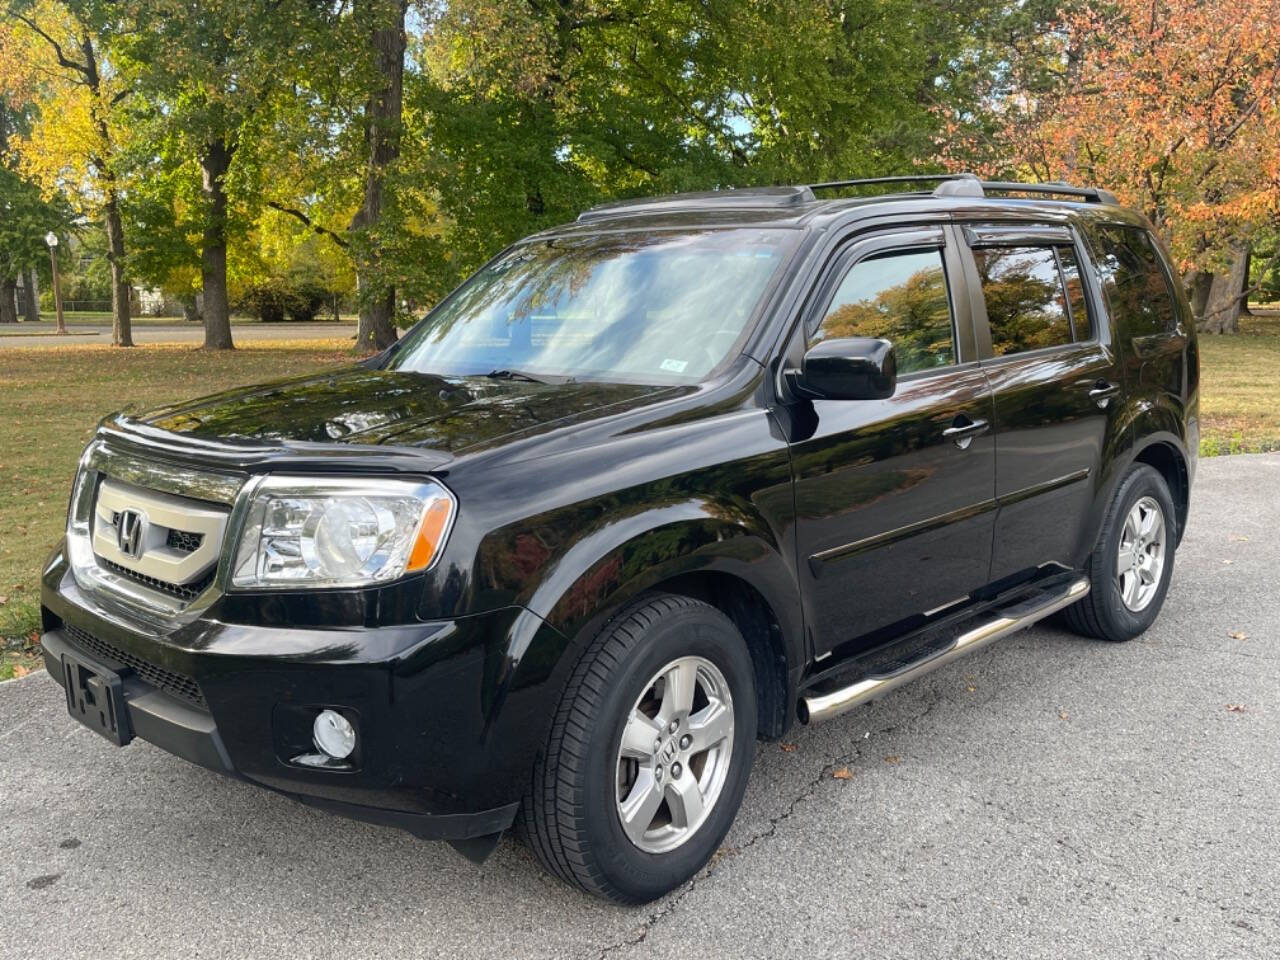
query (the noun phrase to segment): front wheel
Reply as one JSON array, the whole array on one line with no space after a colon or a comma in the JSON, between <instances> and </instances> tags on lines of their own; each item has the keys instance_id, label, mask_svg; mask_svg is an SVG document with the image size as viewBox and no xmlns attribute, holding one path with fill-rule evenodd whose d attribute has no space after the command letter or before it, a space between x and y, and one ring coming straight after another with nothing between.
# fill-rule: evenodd
<instances>
[{"instance_id":1,"label":"front wheel","mask_svg":"<svg viewBox=\"0 0 1280 960\"><path fill-rule=\"evenodd\" d=\"M638 601L605 628L585 653L571 679L521 809L521 831L546 869L587 891L622 903L647 902L675 888L695 874L720 845L739 807L754 754L756 703L752 665L743 637L728 618L708 604L678 595L657 595Z\"/></svg>"},{"instance_id":2,"label":"front wheel","mask_svg":"<svg viewBox=\"0 0 1280 960\"><path fill-rule=\"evenodd\" d=\"M1148 465L1137 465L1124 477L1109 506L1097 544L1090 555L1086 569L1092 589L1087 596L1064 611L1063 618L1069 628L1084 635L1112 641L1126 641L1141 634L1154 622L1163 604L1172 574L1177 533L1175 508L1167 485L1160 473Z\"/></svg>"}]
</instances>

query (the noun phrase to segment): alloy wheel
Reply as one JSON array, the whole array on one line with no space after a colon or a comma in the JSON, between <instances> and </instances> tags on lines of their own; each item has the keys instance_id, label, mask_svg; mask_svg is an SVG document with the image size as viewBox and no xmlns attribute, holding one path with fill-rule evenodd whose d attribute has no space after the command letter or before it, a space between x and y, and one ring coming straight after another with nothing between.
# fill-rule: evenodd
<instances>
[{"instance_id":1,"label":"alloy wheel","mask_svg":"<svg viewBox=\"0 0 1280 960\"><path fill-rule=\"evenodd\" d=\"M1145 495L1135 503L1127 515L1121 534L1117 555L1116 581L1121 599L1127 609L1136 614L1149 606L1159 589L1166 556L1166 523L1160 506L1154 498Z\"/></svg>"},{"instance_id":2,"label":"alloy wheel","mask_svg":"<svg viewBox=\"0 0 1280 960\"><path fill-rule=\"evenodd\" d=\"M624 726L616 763L616 808L623 830L635 846L648 853L664 853L683 844L701 827L723 790L732 754L734 727L732 695L722 672L708 659L690 655L668 663L652 677L630 711Z\"/></svg>"}]
</instances>

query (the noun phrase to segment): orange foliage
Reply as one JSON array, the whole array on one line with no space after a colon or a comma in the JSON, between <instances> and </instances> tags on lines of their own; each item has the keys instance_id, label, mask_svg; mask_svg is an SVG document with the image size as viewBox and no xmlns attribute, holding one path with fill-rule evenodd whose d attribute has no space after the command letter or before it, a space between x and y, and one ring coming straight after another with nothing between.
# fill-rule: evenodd
<instances>
[{"instance_id":1,"label":"orange foliage","mask_svg":"<svg viewBox=\"0 0 1280 960\"><path fill-rule=\"evenodd\" d=\"M1280 223L1280 0L1087 0L1079 12L1064 19L1052 36L1051 67L1059 80L1047 92L1009 91L1000 100L997 142L982 152L1001 159L987 165L989 171L1015 164L1018 173L1045 180L1083 181L1113 189L1124 203L1142 209L1167 236L1183 270L1220 267L1229 239L1246 237L1259 226ZM949 160L961 167L960 149Z\"/></svg>"}]
</instances>

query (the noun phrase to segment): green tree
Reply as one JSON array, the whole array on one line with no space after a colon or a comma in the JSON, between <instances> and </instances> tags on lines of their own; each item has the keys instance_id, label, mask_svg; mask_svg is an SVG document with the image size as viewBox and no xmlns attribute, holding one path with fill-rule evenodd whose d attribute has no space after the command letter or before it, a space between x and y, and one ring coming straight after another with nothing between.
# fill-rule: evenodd
<instances>
[{"instance_id":1,"label":"green tree","mask_svg":"<svg viewBox=\"0 0 1280 960\"><path fill-rule=\"evenodd\" d=\"M150 117L150 131L170 153L161 164L181 168L188 158L195 158L200 174L200 206L190 211L198 223L206 349L232 349L227 259L228 242L252 217L261 203L263 178L268 175L259 161L258 147L270 137L273 99L293 94L291 82L312 49L323 41L324 5L304 1L206 0L198 4L177 0L133 0L128 9L133 30L118 46L123 69L129 73L139 100L133 107Z\"/></svg>"},{"instance_id":2,"label":"green tree","mask_svg":"<svg viewBox=\"0 0 1280 960\"><path fill-rule=\"evenodd\" d=\"M898 172L931 161L951 115L975 112L981 91L970 75L983 41L1001 17L1004 5L976 0L923 5L905 0L766 0L757 4L730 0L561 0L454 0L425 18L423 35L412 45L415 67L406 77L406 136L414 142L394 172L388 218L413 274L404 278L411 298L431 302L507 240L571 218L585 205L627 195Z\"/></svg>"}]
</instances>

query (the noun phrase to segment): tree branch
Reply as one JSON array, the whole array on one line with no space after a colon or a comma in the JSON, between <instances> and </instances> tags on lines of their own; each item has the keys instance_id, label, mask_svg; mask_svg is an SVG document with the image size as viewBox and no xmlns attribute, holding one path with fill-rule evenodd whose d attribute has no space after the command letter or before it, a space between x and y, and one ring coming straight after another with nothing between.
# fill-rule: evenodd
<instances>
[{"instance_id":1,"label":"tree branch","mask_svg":"<svg viewBox=\"0 0 1280 960\"><path fill-rule=\"evenodd\" d=\"M304 212L295 208L289 207L276 201L268 200L265 204L271 208L295 218L318 235L326 236L339 247L343 249L348 249L350 244L347 238L324 226L316 223Z\"/></svg>"},{"instance_id":2,"label":"tree branch","mask_svg":"<svg viewBox=\"0 0 1280 960\"><path fill-rule=\"evenodd\" d=\"M64 68L73 70L88 77L88 69L83 65L67 58L60 44L51 36L42 29L31 19L11 9L7 11L8 15L21 22L51 45L59 63Z\"/></svg>"}]
</instances>

